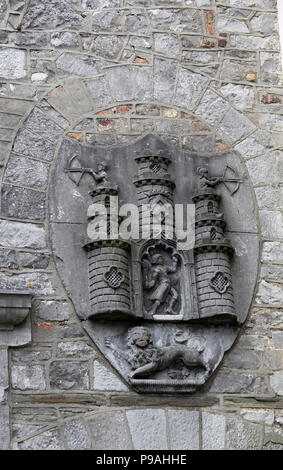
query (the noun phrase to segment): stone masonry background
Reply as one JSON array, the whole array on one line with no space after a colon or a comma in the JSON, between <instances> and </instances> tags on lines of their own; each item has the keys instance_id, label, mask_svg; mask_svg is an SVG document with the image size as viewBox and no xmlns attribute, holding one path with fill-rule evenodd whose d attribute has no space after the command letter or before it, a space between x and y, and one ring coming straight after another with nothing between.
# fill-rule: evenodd
<instances>
[{"instance_id":1,"label":"stone masonry background","mask_svg":"<svg viewBox=\"0 0 283 470\"><path fill-rule=\"evenodd\" d=\"M32 289L35 293L32 311L32 344L21 348L0 349L0 444L3 448L28 449L283 449L283 249L282 207L283 88L280 82L281 69L276 0L68 0L0 0L0 149L2 188L0 231L0 289ZM231 148L240 154L247 167L257 203L261 234L261 266L255 298L249 317L235 346L226 356L218 371L201 391L190 396L166 397L139 395L130 391L99 353L84 332L56 272L49 240L48 192L58 148L64 136L86 143L108 146L130 142L149 132L153 132L188 150L200 153L221 152Z\"/></svg>"}]
</instances>

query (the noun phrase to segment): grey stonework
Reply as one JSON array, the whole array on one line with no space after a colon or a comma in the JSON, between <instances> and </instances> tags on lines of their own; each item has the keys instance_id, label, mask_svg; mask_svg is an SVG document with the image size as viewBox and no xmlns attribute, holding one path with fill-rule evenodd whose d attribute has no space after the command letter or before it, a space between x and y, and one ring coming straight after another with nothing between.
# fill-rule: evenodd
<instances>
[{"instance_id":1,"label":"grey stonework","mask_svg":"<svg viewBox=\"0 0 283 470\"><path fill-rule=\"evenodd\" d=\"M0 4L0 159L3 178L0 230L1 289L33 289L35 297L32 310L32 341L26 324L20 328L23 341L31 344L22 347L16 334L10 334L11 351L9 369L12 381L9 389L0 374L0 448L31 449L116 449L146 448L153 449L283 449L282 426L283 370L282 359L283 306L282 287L282 199L280 193L282 177L282 123L283 89L280 81L279 40L276 30L276 0L231 0L227 3L202 0L186 1L176 0L164 5L155 1L139 2L127 0L122 4L116 0L46 1L14 2L2 0ZM149 131L157 134L171 143L197 153L221 153L232 147L244 160L255 191L262 231L262 241L260 281L253 306L240 338L204 389L189 397L145 397L132 393L105 361L81 327L68 297L68 286L62 286L54 267L52 250L46 228L49 217L59 231L70 216L59 207L50 214L46 192L52 183L53 162L61 139L67 135L70 141L109 147L132 142ZM84 207L75 190L71 202L84 213ZM0 356L4 354L7 337L0 331ZM244 255L247 244L240 241L236 247ZM13 430L12 444L8 441Z\"/></svg>"}]
</instances>

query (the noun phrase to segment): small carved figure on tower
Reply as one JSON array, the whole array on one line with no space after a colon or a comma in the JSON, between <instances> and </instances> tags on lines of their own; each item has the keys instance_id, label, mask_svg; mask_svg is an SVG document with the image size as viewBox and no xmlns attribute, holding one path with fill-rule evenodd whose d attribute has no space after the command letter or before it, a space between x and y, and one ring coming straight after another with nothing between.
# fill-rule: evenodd
<instances>
[{"instance_id":1,"label":"small carved figure on tower","mask_svg":"<svg viewBox=\"0 0 283 470\"><path fill-rule=\"evenodd\" d=\"M170 273L177 273L178 258L175 254L172 257L173 262L170 266L166 265L164 258L161 254L154 254L151 258L151 262L147 259L142 260L143 285L144 289L149 290L153 289L148 298L153 303L147 314L150 318L157 313L157 309L170 297L169 305L166 308L164 313L171 315L177 315L173 308L178 299L178 293L175 287L173 287L172 282L169 276Z\"/></svg>"},{"instance_id":2,"label":"small carved figure on tower","mask_svg":"<svg viewBox=\"0 0 283 470\"><path fill-rule=\"evenodd\" d=\"M223 178L221 177L209 177L208 174L208 170L205 168L200 168L198 169L198 173L200 176L200 181L199 183L201 191L206 191L214 187L221 182L222 182Z\"/></svg>"},{"instance_id":3,"label":"small carved figure on tower","mask_svg":"<svg viewBox=\"0 0 283 470\"><path fill-rule=\"evenodd\" d=\"M91 175L94 179L98 185L109 186L109 181L107 173L107 169L108 169L107 165L104 161L97 163L97 170L95 171L91 168L84 168L81 164L77 154L75 154L70 160L67 168L65 168L65 172L69 174L70 179L78 186L79 186L83 176L87 173ZM78 178L77 179L76 174L79 174Z\"/></svg>"}]
</instances>

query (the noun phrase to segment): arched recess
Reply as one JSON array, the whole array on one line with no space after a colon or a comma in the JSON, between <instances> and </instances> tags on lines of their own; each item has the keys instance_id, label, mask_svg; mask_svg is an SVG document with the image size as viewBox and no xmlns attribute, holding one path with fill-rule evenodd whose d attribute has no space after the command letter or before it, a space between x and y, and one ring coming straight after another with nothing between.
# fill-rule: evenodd
<instances>
[{"instance_id":1,"label":"arched recess","mask_svg":"<svg viewBox=\"0 0 283 470\"><path fill-rule=\"evenodd\" d=\"M247 171L252 182L256 182L262 178L257 169L265 152L270 152L270 165L278 164L279 158L276 152L271 153L276 147L271 135L259 129L241 112L235 109L210 83L208 78L183 67L174 70L169 81L165 72L153 77L149 68L133 65L107 67L105 74L89 78L81 78L73 77L62 82L48 93L46 97L39 102L25 119L17 132L12 151L6 165L3 177L1 214L3 218L42 225L48 232L48 221L54 226L64 222L65 212L59 207L50 210L48 190L51 186L54 171L60 169L60 150L64 139L70 149L82 144L88 146L92 145L89 135L99 135L88 131L89 120L107 119L105 120L133 119L142 120L136 115L129 115L134 109L137 114L137 106L144 107L145 116L157 109L162 113L162 120L167 123L177 115L177 121L197 122L202 129L198 145L201 146L205 136L215 135L211 153L223 150L228 153L230 162L237 153L241 160L241 164ZM35 289L35 294L53 295L55 291L52 285L52 275L47 272L44 278L41 270L40 275L29 272L24 281L27 285L31 283ZM260 256L257 247L252 241L247 245L240 240L236 249L243 258L249 248L255 250L253 255L255 260ZM75 309L80 317L84 318L86 305L79 284ZM109 144L124 146L130 136L134 140L147 133L148 129L134 133L125 129L126 138ZM79 192L74 188L74 197L69 206L70 217L76 201L82 210L86 207ZM254 221L245 231L256 236L260 233ZM257 276L256 262L252 268L251 282L255 284ZM33 175L27 179L32 161ZM43 292L42 279L49 287ZM207 154L205 146L198 151ZM83 222L85 212L80 211ZM99 143L106 148L106 142ZM65 285L68 295L69 286Z\"/></svg>"}]
</instances>

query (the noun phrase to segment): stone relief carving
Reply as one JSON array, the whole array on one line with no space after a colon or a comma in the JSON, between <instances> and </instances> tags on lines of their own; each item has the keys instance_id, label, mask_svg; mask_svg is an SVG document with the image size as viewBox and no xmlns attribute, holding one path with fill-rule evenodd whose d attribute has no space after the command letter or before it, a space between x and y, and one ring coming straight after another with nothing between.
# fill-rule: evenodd
<instances>
[{"instance_id":1,"label":"stone relief carving","mask_svg":"<svg viewBox=\"0 0 283 470\"><path fill-rule=\"evenodd\" d=\"M192 392L205 383L220 363L226 350L230 349L243 319L238 297L233 294L239 290L235 271L238 261L233 245L227 235L227 215L231 226L229 207L237 214L238 208L233 210L233 198L238 196L244 183L239 171L225 161L220 165L220 157L215 158L213 167L212 159L198 158L176 153L156 137L149 135L130 147L117 149L104 157L103 150L97 151L95 160L91 162L88 151L71 157L66 153L64 172L77 186L91 189L83 196L87 201L87 231L84 222L85 243L81 243L81 249L77 256L83 260L81 266L85 269L87 282L80 285L87 298L83 319L83 326L111 363L131 386L138 392L178 393ZM118 197L118 209L122 201L136 204L140 218L144 204L149 206L148 225L157 211L165 211L161 219L161 229L156 239L142 237L142 231L136 239L125 240L117 233L112 237L107 217L106 232L107 237L103 240L95 240L95 224L99 223L99 217L95 212L95 204L104 204L108 218L111 196ZM195 205L195 246L187 251L178 249L175 231L171 239L162 228L164 219L175 228L174 212L171 220L166 212L166 205L181 202ZM86 183L84 174L91 175L93 182ZM117 216L118 230L123 218ZM125 167L119 168L126 156Z\"/></svg>"}]
</instances>

